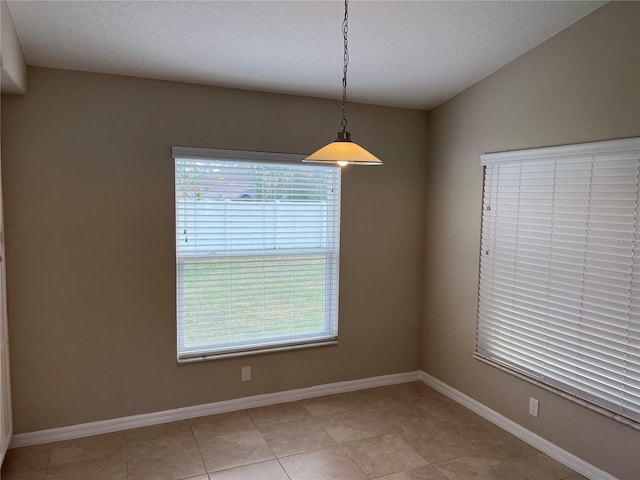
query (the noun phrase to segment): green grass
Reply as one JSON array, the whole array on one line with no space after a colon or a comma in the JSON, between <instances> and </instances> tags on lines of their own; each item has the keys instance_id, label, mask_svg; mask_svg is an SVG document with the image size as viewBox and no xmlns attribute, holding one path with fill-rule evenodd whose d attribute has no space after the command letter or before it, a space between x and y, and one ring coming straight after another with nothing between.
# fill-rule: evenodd
<instances>
[{"instance_id":1,"label":"green grass","mask_svg":"<svg viewBox=\"0 0 640 480\"><path fill-rule=\"evenodd\" d=\"M186 347L207 343L216 343L318 332L324 330L326 288L325 283L326 255L287 256L207 258L181 260L182 270L182 298L184 343Z\"/></svg>"}]
</instances>

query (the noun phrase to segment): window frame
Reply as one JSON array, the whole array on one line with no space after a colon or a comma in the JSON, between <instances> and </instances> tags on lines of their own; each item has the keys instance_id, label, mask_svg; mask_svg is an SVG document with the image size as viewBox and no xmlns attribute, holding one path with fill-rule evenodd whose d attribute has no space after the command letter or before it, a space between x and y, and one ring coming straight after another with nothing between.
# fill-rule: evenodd
<instances>
[{"instance_id":1,"label":"window frame","mask_svg":"<svg viewBox=\"0 0 640 480\"><path fill-rule=\"evenodd\" d=\"M174 200L176 277L176 343L178 364L274 352L318 347L338 344L340 244L341 200L341 169L335 165L303 164L302 161L307 155L298 154L172 146L172 155L174 162ZM293 248L281 251L249 250L247 252L232 250L221 255L211 252L200 254L180 254L179 249L177 182L177 164L181 160L239 162L285 165L289 164L311 169L326 168L337 169L337 176L333 185L334 192L328 208L329 218L324 224L331 230L330 247L317 249ZM295 334L272 337L258 345L250 340L236 342L233 347L221 348L220 344L202 343L202 348L184 349L184 324L180 315L183 299L181 292L184 282L182 273L185 261L212 258L238 259L259 256L260 252L267 257L314 256L325 256L325 314L322 321L323 329L303 337Z\"/></svg>"},{"instance_id":2,"label":"window frame","mask_svg":"<svg viewBox=\"0 0 640 480\"><path fill-rule=\"evenodd\" d=\"M486 339L488 328L495 328L498 336L503 335L498 329L504 328L505 320L497 320L491 317L494 306L489 304L492 293L487 291L493 288L493 272L488 276L482 272L491 263L496 263L495 259L489 259L495 252L488 249L492 244L486 233L492 228L496 229L496 213L488 213L487 197L496 193L487 194L488 185L487 168L496 165L522 165L529 163L555 161L553 169L554 173L560 162L585 161L594 163L622 159L640 163L640 137L624 139L563 146L485 154L480 157L483 167L484 189L483 194L482 235L480 257L480 270L478 290L478 306L474 358L543 388L634 428L640 430L640 422L637 412L640 404L632 403L629 408L629 400L623 400L625 392L638 390L633 383L632 377L622 383L620 404L611 407L604 398L595 398L587 391L577 391L572 392L556 379L547 378L543 372L532 370L531 363L518 363L513 359L526 354L520 352L516 355L510 354L508 358L500 354L501 346L491 351L491 342ZM638 299L637 256L634 252L638 249L638 219L639 209L638 202L640 187L640 164L637 165L635 174L636 182L635 221L631 222L635 232L630 248L629 269L629 315L638 308ZM631 349L629 354L626 349L620 354L624 359L637 357L637 334L640 324L630 316L627 325L626 341ZM532 342L530 338L520 337L513 333L518 328L531 323L531 319L519 320L514 308L508 320L515 326L506 336L513 335L517 341ZM631 360L630 376L638 376L636 361ZM554 174L553 183L552 205L555 205L556 172ZM551 216L552 234L553 239L554 218L555 206L553 206ZM585 242L589 243L595 238L586 233ZM555 340L554 334L544 338L546 342ZM552 327L560 328L565 324L553 322ZM513 283L514 291L524 286ZM544 331L546 336L550 331L545 324ZM589 180L593 183L593 166ZM548 261L552 270L554 266L550 257ZM519 224L522 219L518 215L515 223ZM519 199L522 194L520 186L517 194ZM587 208L591 214L591 199ZM545 316L545 322L549 323L550 316ZM551 289L547 283L547 296ZM540 353L535 348L531 347L534 353ZM556 355L553 351L558 347L551 347L552 354ZM515 259L519 254L516 246ZM516 304L523 301L515 298ZM576 347L576 351L582 351L580 347ZM495 182L490 186L495 189ZM583 281L582 290L586 289ZM555 361L555 357L547 357ZM599 363L606 360L598 359ZM486 222L494 221L492 225ZM514 283L516 277L514 272ZM518 203L518 213L520 208ZM500 315L504 317L504 312Z\"/></svg>"}]
</instances>

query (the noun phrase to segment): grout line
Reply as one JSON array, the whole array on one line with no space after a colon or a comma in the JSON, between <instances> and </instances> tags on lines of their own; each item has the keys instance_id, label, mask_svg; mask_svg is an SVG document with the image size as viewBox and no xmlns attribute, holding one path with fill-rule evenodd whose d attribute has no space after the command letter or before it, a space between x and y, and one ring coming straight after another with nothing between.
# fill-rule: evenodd
<instances>
[{"instance_id":1,"label":"grout line","mask_svg":"<svg viewBox=\"0 0 640 480\"><path fill-rule=\"evenodd\" d=\"M366 478L371 478L360 466L349 454L343 447L340 443L338 446L343 453L346 457L348 459L361 471ZM371 437L369 438L373 438L375 437Z\"/></svg>"},{"instance_id":2,"label":"grout line","mask_svg":"<svg viewBox=\"0 0 640 480\"><path fill-rule=\"evenodd\" d=\"M127 458L127 449L125 433L123 430L121 433L122 437L123 447L123 453L125 468L125 476L127 480L129 480L129 468Z\"/></svg>"},{"instance_id":3,"label":"grout line","mask_svg":"<svg viewBox=\"0 0 640 480\"><path fill-rule=\"evenodd\" d=\"M244 412L246 414L252 424L254 429L259 430L250 413L250 410L252 409L245 409L240 411Z\"/></svg>"},{"instance_id":4,"label":"grout line","mask_svg":"<svg viewBox=\"0 0 640 480\"><path fill-rule=\"evenodd\" d=\"M269 444L266 440L263 433L258 429L256 427L256 430L259 434L267 446L269 450L273 456L273 460L274 459L278 460L278 458L273 450ZM255 421L254 424L255 426Z\"/></svg>"},{"instance_id":5,"label":"grout line","mask_svg":"<svg viewBox=\"0 0 640 480\"><path fill-rule=\"evenodd\" d=\"M186 419L187 422L197 449L206 475L210 480L209 472L203 455L197 438L195 437L195 433L194 433L192 424L190 419Z\"/></svg>"},{"instance_id":6,"label":"grout line","mask_svg":"<svg viewBox=\"0 0 640 480\"><path fill-rule=\"evenodd\" d=\"M324 425L318 423L324 433L326 433L335 444L329 447L322 447L303 452L295 453L281 457L284 458L324 450L337 447L341 453L355 465L368 477L361 467L355 461L344 448L342 444L338 443L327 430ZM273 459L277 460L281 468L289 480L292 480L289 474L286 470L281 460L275 453L260 430L256 425L253 419L246 408L245 410L239 410L245 413L249 418L254 430L259 432L261 436L267 445L268 448L273 456ZM196 444L205 471L204 475L210 480L210 475L218 472L209 472L207 469L206 463L200 447L199 442L195 435L194 429L191 420L187 419L187 421L192 437ZM119 433L121 434L121 439L123 443L123 451L124 457L126 478L129 479L129 467L127 459L127 449L126 432L122 429ZM50 442L47 446L47 465L45 469L45 475L49 475L49 471L52 457L52 447L55 442ZM473 417L483 418L483 416L473 409L463 403L460 402L453 398L458 406L467 408ZM312 416L310 412L305 407L305 410L309 416L305 420L311 419L316 420L320 418L325 418L346 413L347 412L340 412L324 415L317 417ZM436 466L456 459L466 455L461 454L456 457L436 462L427 462L430 464ZM464 429L447 426L450 430L463 437L464 437ZM270 459L259 462L254 462L229 468L223 470L227 470L272 460ZM388 434L398 435L403 431L409 430L410 426L404 426L399 432L391 432ZM501 447L494 447L496 448L487 449L487 456L493 452L496 451ZM574 470L565 480L568 480L578 473ZM278 425L285 425L294 422L295 420L275 424ZM421 411L428 411L420 404L416 407ZM507 430L503 429L500 431L505 431L514 435L514 440L519 438L515 435ZM405 398L401 391L397 392L397 396ZM439 392L444 398L449 397L445 393ZM302 400L291 402L301 405ZM387 434L377 435L371 437L366 437L369 438L379 437ZM431 385L427 385L436 391L439 391ZM421 393L417 398L424 397ZM198 474L194 477L189 478L197 478ZM533 447L530 443L528 446ZM233 434L237 432L229 432ZM219 434L223 436L227 434ZM545 454L545 452L541 452L541 454ZM495 425L499 428L501 426ZM411 445L408 446L413 449ZM510 468L506 463L505 465ZM488 419L484 417L486 421ZM490 422L494 424L496 422ZM241 431L247 431L246 429ZM518 439L521 441L524 439ZM526 444L529 442L523 442ZM220 415L225 413L221 413Z\"/></svg>"},{"instance_id":7,"label":"grout line","mask_svg":"<svg viewBox=\"0 0 640 480\"><path fill-rule=\"evenodd\" d=\"M280 460L280 458L276 458L276 460L279 464L282 470L285 474L289 480L291 480L291 478L289 475L289 474Z\"/></svg>"}]
</instances>

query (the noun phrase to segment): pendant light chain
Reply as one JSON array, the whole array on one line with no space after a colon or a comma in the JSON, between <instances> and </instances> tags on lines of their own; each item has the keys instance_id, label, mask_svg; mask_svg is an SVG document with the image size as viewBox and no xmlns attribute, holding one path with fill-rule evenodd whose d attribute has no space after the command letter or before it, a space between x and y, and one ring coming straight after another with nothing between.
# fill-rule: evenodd
<instances>
[{"instance_id":1,"label":"pendant light chain","mask_svg":"<svg viewBox=\"0 0 640 480\"><path fill-rule=\"evenodd\" d=\"M344 44L343 66L342 93L342 113L341 130L337 132L335 141L318 150L307 157L302 161L312 163L322 163L337 164L340 168L351 164L358 165L381 165L384 163L375 156L351 140L351 134L347 130L347 77L349 60L348 41L348 8L349 0L344 0L344 19L342 24L342 28Z\"/></svg>"},{"instance_id":2,"label":"pendant light chain","mask_svg":"<svg viewBox=\"0 0 640 480\"><path fill-rule=\"evenodd\" d=\"M348 0L345 0L345 12L342 27L344 43L344 54L343 79L342 84L343 84L342 107L342 123L341 121L342 132L346 132L347 126L347 73L349 60L348 43Z\"/></svg>"}]
</instances>

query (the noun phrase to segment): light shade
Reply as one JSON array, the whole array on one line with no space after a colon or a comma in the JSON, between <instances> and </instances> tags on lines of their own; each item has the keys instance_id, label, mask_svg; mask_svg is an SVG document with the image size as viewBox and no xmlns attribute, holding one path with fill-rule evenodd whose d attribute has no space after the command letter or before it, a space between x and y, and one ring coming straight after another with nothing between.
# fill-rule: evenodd
<instances>
[{"instance_id":1,"label":"light shade","mask_svg":"<svg viewBox=\"0 0 640 480\"><path fill-rule=\"evenodd\" d=\"M323 147L307 157L302 161L317 163L336 163L342 167L349 164L366 165L381 165L384 163L368 151L350 140L350 136L349 132L339 132L337 140Z\"/></svg>"}]
</instances>

